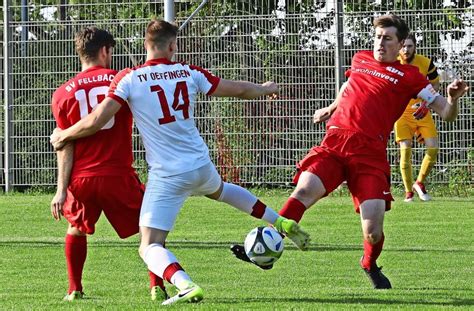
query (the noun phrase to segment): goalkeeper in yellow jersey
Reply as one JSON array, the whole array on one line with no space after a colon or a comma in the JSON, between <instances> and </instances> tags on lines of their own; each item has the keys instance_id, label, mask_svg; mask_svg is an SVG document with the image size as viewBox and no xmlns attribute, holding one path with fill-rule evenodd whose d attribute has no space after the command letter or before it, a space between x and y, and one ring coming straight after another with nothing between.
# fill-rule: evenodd
<instances>
[{"instance_id":1,"label":"goalkeeper in yellow jersey","mask_svg":"<svg viewBox=\"0 0 474 311\"><path fill-rule=\"evenodd\" d=\"M426 191L424 183L436 161L439 148L436 128L431 114L427 107L425 112L420 114L414 114L423 102L419 99L412 99L408 104L403 114L395 124L395 129L396 141L400 146L400 164L401 174L406 193L405 198L405 202L412 202L414 198L414 192L416 192L422 201L429 201L431 198ZM426 57L416 53L416 40L413 34L409 34L404 43L399 55L399 59L402 64L410 64L419 68L420 73L427 77L435 90L439 91L439 78L437 69L432 60ZM426 146L426 152L416 181L413 183L411 158L412 150L412 138L416 135L419 142L423 142Z\"/></svg>"}]
</instances>

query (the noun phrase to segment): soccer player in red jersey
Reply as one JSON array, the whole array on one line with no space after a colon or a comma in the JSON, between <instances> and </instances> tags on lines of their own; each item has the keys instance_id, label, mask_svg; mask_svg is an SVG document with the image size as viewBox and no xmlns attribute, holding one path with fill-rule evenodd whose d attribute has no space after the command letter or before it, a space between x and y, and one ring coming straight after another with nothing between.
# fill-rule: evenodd
<instances>
[{"instance_id":1,"label":"soccer player in red jersey","mask_svg":"<svg viewBox=\"0 0 474 311\"><path fill-rule=\"evenodd\" d=\"M69 222L65 242L65 251L69 283L69 288L64 300L71 301L83 298L82 273L87 253L87 234L94 234L95 225L102 211L116 231L120 238L126 238L139 232L138 222L144 189L132 165L133 160L132 147L132 114L128 108L123 108L96 134L69 144L63 149L57 152L58 162L58 174L57 191L51 203L51 213L56 220L60 220L61 214ZM57 89L53 94L51 107L58 127L64 129L71 126L86 116L106 97L109 87L117 71L110 69L113 49L115 41L112 35L106 31L92 27L78 32L75 39L76 50L79 55L82 66L82 71ZM165 295L162 279L150 272L150 285L152 289L152 298L158 294Z\"/></svg>"},{"instance_id":2,"label":"soccer player in red jersey","mask_svg":"<svg viewBox=\"0 0 474 311\"><path fill-rule=\"evenodd\" d=\"M387 140L395 122L402 114L406 107L406 103L412 98L420 97L446 121L453 121L458 113L458 100L468 89L463 80L456 80L447 87L447 99L437 93L426 78L421 74L415 66L399 64L397 57L408 34L408 28L404 21L395 15L383 15L374 20L375 34L373 51L360 51L353 56L351 68L346 73L348 79L341 89L334 103L328 107L317 110L314 115L314 122L321 122L329 119L327 126L327 132L321 144L312 148L303 160L298 163L295 179L296 187L279 213L286 218L300 221L305 211L319 200L337 188L345 180L352 195L355 211L360 214L364 243L364 253L359 263L376 289L385 289L392 288L390 282L375 263L382 250L384 239L383 224L385 211L390 209L390 204L393 199L390 190L390 169L386 153ZM241 245L235 245L232 250L239 259L248 261Z\"/></svg>"}]
</instances>

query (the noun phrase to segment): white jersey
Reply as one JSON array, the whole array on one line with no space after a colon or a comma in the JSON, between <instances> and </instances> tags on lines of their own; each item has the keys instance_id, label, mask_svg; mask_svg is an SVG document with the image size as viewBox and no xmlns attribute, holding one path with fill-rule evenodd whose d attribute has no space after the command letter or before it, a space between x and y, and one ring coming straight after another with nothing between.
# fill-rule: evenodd
<instances>
[{"instance_id":1,"label":"white jersey","mask_svg":"<svg viewBox=\"0 0 474 311\"><path fill-rule=\"evenodd\" d=\"M156 59L148 61L140 67L123 69L115 77L110 87L108 96L122 104L128 103L143 141L146 152L146 159L151 171L160 176L170 176L190 171L206 165L210 160L208 148L195 126L194 113L196 98L199 92L209 95L213 93L219 83L220 79L202 68L181 63L175 63L165 59Z\"/></svg>"}]
</instances>

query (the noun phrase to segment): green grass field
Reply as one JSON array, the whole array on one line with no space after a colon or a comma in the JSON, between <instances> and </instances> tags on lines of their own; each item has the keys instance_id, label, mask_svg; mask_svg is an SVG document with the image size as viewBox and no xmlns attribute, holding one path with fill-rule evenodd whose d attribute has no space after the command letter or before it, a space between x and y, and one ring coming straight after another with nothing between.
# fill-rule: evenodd
<instances>
[{"instance_id":1,"label":"green grass field","mask_svg":"<svg viewBox=\"0 0 474 311\"><path fill-rule=\"evenodd\" d=\"M192 198L185 205L178 219L175 230L170 234L168 248L172 250L193 279L205 289L205 299L197 305L180 305L179 308L218 310L270 310L387 309L474 309L474 242L474 198L437 198L428 203L406 204L399 198L385 219L386 246L379 261L393 285L393 290L374 291L357 263L363 251L359 218L353 211L351 200L347 197L325 198L305 214L302 224L312 236L313 244L309 252L300 252L288 243L282 257L272 270L264 271L247 263L239 262L230 254L229 244L243 240L249 230L262 223L227 206L204 198ZM96 234L89 238L89 249L84 275L84 289L87 299L69 304L61 300L67 289L67 282L63 246L66 223L53 221L49 212L50 195L14 195L0 195L1 226L0 231L0 310L7 310L141 310L163 308L150 300L148 289L148 273L137 252L138 236L121 242L104 218L98 223ZM271 190L263 193L262 200L274 207L281 207L287 196L287 192Z\"/></svg>"}]
</instances>

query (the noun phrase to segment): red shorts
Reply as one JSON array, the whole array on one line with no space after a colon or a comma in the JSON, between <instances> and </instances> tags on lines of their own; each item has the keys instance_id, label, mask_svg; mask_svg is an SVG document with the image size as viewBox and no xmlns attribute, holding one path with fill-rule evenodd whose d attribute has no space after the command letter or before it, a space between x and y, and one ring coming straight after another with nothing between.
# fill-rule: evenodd
<instances>
[{"instance_id":1,"label":"red shorts","mask_svg":"<svg viewBox=\"0 0 474 311\"><path fill-rule=\"evenodd\" d=\"M139 232L139 218L144 189L136 174L122 176L105 176L83 177L76 177L72 179L68 187L67 197L63 209L63 215L72 225L84 233L91 234L95 233L95 225L103 210L105 215L121 239L126 238Z\"/></svg>"},{"instance_id":2,"label":"red shorts","mask_svg":"<svg viewBox=\"0 0 474 311\"><path fill-rule=\"evenodd\" d=\"M338 187L343 181L347 181L348 187L351 193L356 212L359 213L359 207L362 202L371 199L381 199L386 201L386 210L390 210L393 198L390 192L390 167L387 160L385 143L371 138L362 134L342 129L329 129L320 146L313 147L303 160L298 163L297 168L298 169L293 181L297 184L300 174L304 171L310 172L318 176L321 180L326 190L326 196Z\"/></svg>"}]
</instances>

